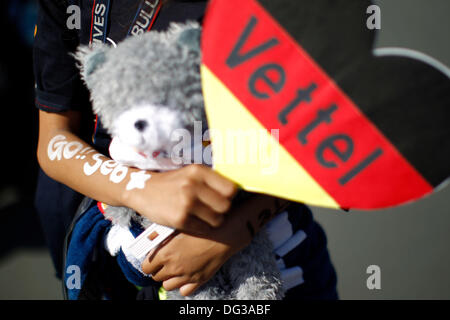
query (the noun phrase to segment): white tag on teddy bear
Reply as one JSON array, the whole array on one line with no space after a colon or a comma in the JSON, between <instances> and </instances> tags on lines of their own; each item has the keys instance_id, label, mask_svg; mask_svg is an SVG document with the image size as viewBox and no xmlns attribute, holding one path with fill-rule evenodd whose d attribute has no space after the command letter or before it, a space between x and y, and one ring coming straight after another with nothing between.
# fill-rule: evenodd
<instances>
[{"instance_id":1,"label":"white tag on teddy bear","mask_svg":"<svg viewBox=\"0 0 450 320\"><path fill-rule=\"evenodd\" d=\"M154 223L143 232L129 245L128 249L129 253L130 253L138 259L142 259L146 255L153 249L155 248L171 235L175 230L175 229Z\"/></svg>"}]
</instances>

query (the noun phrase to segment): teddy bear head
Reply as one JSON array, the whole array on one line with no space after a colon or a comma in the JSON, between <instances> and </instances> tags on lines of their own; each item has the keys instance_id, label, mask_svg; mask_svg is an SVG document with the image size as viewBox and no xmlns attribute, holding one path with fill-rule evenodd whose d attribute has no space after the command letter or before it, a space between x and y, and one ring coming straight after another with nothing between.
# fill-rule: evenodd
<instances>
[{"instance_id":1,"label":"teddy bear head","mask_svg":"<svg viewBox=\"0 0 450 320\"><path fill-rule=\"evenodd\" d=\"M174 143L170 138L171 132L176 128L192 128L195 121L205 121L204 104L201 85L200 66L200 27L195 21L183 24L172 24L166 33L153 31L139 36L127 38L116 46L96 45L92 48L82 46L74 56L78 61L82 77L89 90L94 112L98 115L103 126L111 136L117 137L125 144L140 150L150 150L167 152Z\"/></svg>"}]
</instances>

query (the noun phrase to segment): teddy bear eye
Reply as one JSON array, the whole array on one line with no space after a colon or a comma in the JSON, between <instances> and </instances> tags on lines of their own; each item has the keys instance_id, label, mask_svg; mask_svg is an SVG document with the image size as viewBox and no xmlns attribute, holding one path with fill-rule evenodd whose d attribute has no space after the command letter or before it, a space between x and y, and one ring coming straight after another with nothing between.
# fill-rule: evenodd
<instances>
[{"instance_id":1,"label":"teddy bear eye","mask_svg":"<svg viewBox=\"0 0 450 320\"><path fill-rule=\"evenodd\" d=\"M134 125L137 130L141 132L145 130L148 126L148 122L145 120L137 120Z\"/></svg>"}]
</instances>

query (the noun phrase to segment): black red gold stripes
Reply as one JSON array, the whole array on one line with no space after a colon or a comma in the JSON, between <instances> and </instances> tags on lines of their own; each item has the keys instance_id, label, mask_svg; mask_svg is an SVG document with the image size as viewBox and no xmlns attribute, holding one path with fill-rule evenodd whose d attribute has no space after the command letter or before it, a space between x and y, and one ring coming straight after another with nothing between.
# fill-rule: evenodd
<instances>
[{"instance_id":1,"label":"black red gold stripes","mask_svg":"<svg viewBox=\"0 0 450 320\"><path fill-rule=\"evenodd\" d=\"M371 39L359 44L358 50L367 50L367 54L355 52L353 65L347 50L337 51L338 63L327 63L324 53L315 47L304 48L301 35L291 34L298 29L288 26L284 29L282 23L264 7L276 2L251 0L239 3L239 11L232 1L212 0L205 20L202 42L204 74L220 88L215 92L234 96L230 98L205 94L207 109L215 108L214 104L223 106L218 100L228 99L235 102L236 106L229 106L230 110L243 107L267 130L280 128L279 140L281 147L289 153L299 165L299 170L305 170L323 190L323 195L329 195L340 207L363 208L379 208L392 206L419 198L433 190L433 178L427 181L420 167L413 166L410 158L392 136L397 130L396 126L386 129L376 121L382 121L382 110L390 105L361 104L359 96L370 89L355 91L350 87L364 87L364 81L371 76L359 77L360 73L350 67L360 67L364 61L369 61ZM372 38L364 30L355 36ZM276 7L294 1L278 1ZM317 53L318 57L311 55L308 50ZM305 178L304 184L314 183ZM214 115L214 110L209 110L209 116ZM355 75L352 80L348 79L349 74ZM317 205L321 201L311 200ZM328 46L337 50L338 46ZM367 86L374 84L368 80ZM389 96L398 96L395 92ZM328 1L318 3L333 3Z\"/></svg>"}]
</instances>

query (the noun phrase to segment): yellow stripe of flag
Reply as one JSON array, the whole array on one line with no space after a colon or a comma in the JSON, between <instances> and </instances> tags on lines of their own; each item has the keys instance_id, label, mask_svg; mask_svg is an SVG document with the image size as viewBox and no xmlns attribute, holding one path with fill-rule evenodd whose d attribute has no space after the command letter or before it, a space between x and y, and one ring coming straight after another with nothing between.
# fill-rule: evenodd
<instances>
[{"instance_id":1,"label":"yellow stripe of flag","mask_svg":"<svg viewBox=\"0 0 450 320\"><path fill-rule=\"evenodd\" d=\"M309 204L335 208L340 207L336 202L278 142L264 127L206 66L202 65L201 69L206 111L210 130L215 170L237 183L246 190L268 194L295 201L304 202Z\"/></svg>"}]
</instances>

